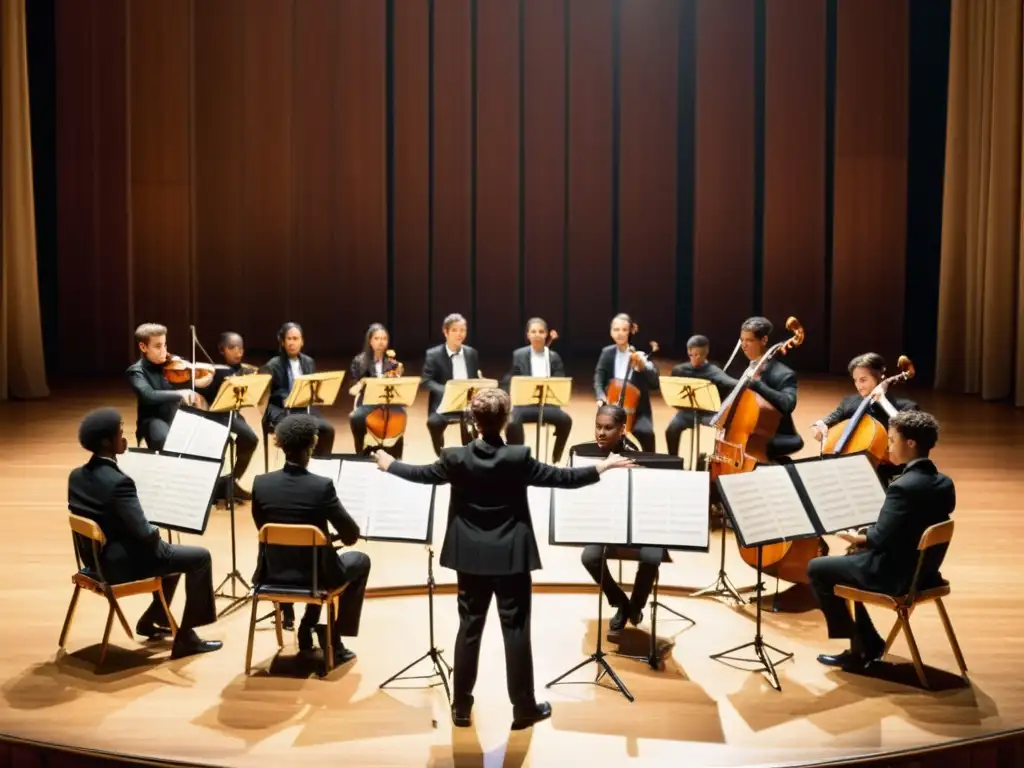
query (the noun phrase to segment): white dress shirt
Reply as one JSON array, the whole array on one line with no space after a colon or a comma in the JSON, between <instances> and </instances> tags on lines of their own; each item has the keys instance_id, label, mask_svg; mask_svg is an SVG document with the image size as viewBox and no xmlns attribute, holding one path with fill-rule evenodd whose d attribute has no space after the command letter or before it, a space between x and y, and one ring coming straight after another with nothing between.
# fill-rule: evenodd
<instances>
[{"instance_id":1,"label":"white dress shirt","mask_svg":"<svg viewBox=\"0 0 1024 768\"><path fill-rule=\"evenodd\" d=\"M550 377L550 362L548 354L548 350L545 346L540 353L530 348L530 375L533 377Z\"/></svg>"},{"instance_id":2,"label":"white dress shirt","mask_svg":"<svg viewBox=\"0 0 1024 768\"><path fill-rule=\"evenodd\" d=\"M459 351L455 352L445 345L445 350L451 361L453 373L452 380L465 380L470 378L467 369L464 347L460 347Z\"/></svg>"}]
</instances>

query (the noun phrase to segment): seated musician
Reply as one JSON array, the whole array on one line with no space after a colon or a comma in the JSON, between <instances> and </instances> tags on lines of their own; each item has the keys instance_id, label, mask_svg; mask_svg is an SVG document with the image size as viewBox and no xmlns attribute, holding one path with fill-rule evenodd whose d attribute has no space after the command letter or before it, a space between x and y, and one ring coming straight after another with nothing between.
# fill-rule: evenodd
<instances>
[{"instance_id":1,"label":"seated musician","mask_svg":"<svg viewBox=\"0 0 1024 768\"><path fill-rule=\"evenodd\" d=\"M427 427L430 434L435 454L439 457L444 446L444 432L449 424L459 422L462 444L467 445L472 439L467 421L462 411L439 413L438 409L442 403L446 383L450 380L464 380L479 377L479 357L477 351L464 343L467 333L467 320L460 314L454 313L447 316L443 322L444 344L427 349L421 378L429 391Z\"/></svg>"},{"instance_id":2,"label":"seated musician","mask_svg":"<svg viewBox=\"0 0 1024 768\"><path fill-rule=\"evenodd\" d=\"M635 385L639 391L640 397L635 410L635 419L631 431L644 451L654 452L655 442L650 394L659 388L659 374L652 362L648 360L643 352L634 352L639 369L632 367L629 345L633 323L629 315L621 313L613 318L610 328L610 335L615 344L607 346L602 350L594 373L594 386L598 407L606 404L617 405L608 400L607 391L612 380L623 381L629 372L629 383Z\"/></svg>"},{"instance_id":3,"label":"seated musician","mask_svg":"<svg viewBox=\"0 0 1024 768\"><path fill-rule=\"evenodd\" d=\"M700 379L709 381L717 388L721 399L726 399L730 389L730 378L716 365L708 361L709 349L709 339L702 335L694 335L687 342L688 361L676 365L671 372L671 376ZM676 456L679 452L679 445L682 432L694 426L694 412L684 408L678 410L666 429L667 450L670 455ZM700 424L707 425L713 417L714 413L704 413L699 416Z\"/></svg>"},{"instance_id":4,"label":"seated musician","mask_svg":"<svg viewBox=\"0 0 1024 768\"><path fill-rule=\"evenodd\" d=\"M235 460L233 476L234 488L234 499L239 500L251 500L251 494L239 486L238 482L243 477L258 446L258 437L243 416L244 411L238 411L232 419L229 413L219 413L210 415L225 426L230 420L232 433L235 437ZM213 374L211 383L202 393L208 402L212 405L224 381L229 377L240 376L256 372L257 368L243 363L244 351L244 341L240 334L228 331L221 334L218 349L225 363L217 367ZM218 484L217 498L227 498L227 487L225 481Z\"/></svg>"},{"instance_id":5,"label":"seated musician","mask_svg":"<svg viewBox=\"0 0 1024 768\"><path fill-rule=\"evenodd\" d=\"M546 321L540 318L532 318L527 323L526 333L529 344L514 351L511 370L505 378L503 389L509 392L512 376L523 376L547 378L566 376L562 357L547 346L548 328ZM553 425L555 432L555 441L552 454L552 462L556 464L560 461L572 427L572 417L558 405L544 405L543 410L543 423ZM525 441L524 424L536 424L540 419L540 405L528 405L513 407L506 431L507 443L522 445Z\"/></svg>"},{"instance_id":6,"label":"seated musician","mask_svg":"<svg viewBox=\"0 0 1024 768\"><path fill-rule=\"evenodd\" d=\"M285 409L284 404L291 392L295 378L316 372L316 366L313 358L301 352L304 344L302 329L297 323L287 322L281 328L278 335L281 352L267 363L266 368L272 376L270 397L263 419L264 431L269 434L288 413L307 413L306 408ZM319 415L317 408L311 408L310 413L316 420L319 434L316 455L322 456L331 455L335 436L335 429L326 419Z\"/></svg>"},{"instance_id":7,"label":"seated musician","mask_svg":"<svg viewBox=\"0 0 1024 768\"><path fill-rule=\"evenodd\" d=\"M328 523L338 532L337 537L347 546L355 545L359 535L358 525L340 503L332 480L309 472L307 467L317 442L318 420L302 413L286 416L275 428L275 441L286 457L285 468L256 477L253 486L252 514L257 529L268 523L314 525L331 539ZM320 553L318 585L331 589L349 584L338 603L334 635L332 639L336 664L343 664L355 657L355 653L343 645L341 636L357 636L371 562L365 553L353 551L338 553L324 547ZM294 584L304 586L312 584L311 554L302 547L268 547L254 578L255 582ZM304 616L298 630L299 651L312 652L312 636L315 627L321 648L327 648L325 628L318 625L321 609L320 604L307 604ZM282 604L282 611L293 615L293 606Z\"/></svg>"},{"instance_id":8,"label":"seated musician","mask_svg":"<svg viewBox=\"0 0 1024 768\"><path fill-rule=\"evenodd\" d=\"M907 465L904 473L889 485L876 523L861 533L839 534L851 546L847 556L818 557L810 561L807 573L827 622L829 637L849 639L851 647L839 654L818 655L818 662L852 671L862 670L878 659L884 651L885 642L875 629L863 604L857 603L852 619L845 600L832 594L836 585L846 585L892 595L902 595L909 589L918 561L918 544L923 533L928 527L948 520L955 508L955 488L951 479L938 470L928 455L938 440L939 424L932 415L918 411L901 411L890 418L888 432L889 452L895 462ZM942 583L939 569L946 550L946 544L931 549L919 577L919 586L925 590Z\"/></svg>"},{"instance_id":9,"label":"seated musician","mask_svg":"<svg viewBox=\"0 0 1024 768\"><path fill-rule=\"evenodd\" d=\"M617 632L624 628L627 620L635 626L642 622L643 610L666 552L662 547L645 547L641 548L589 545L582 550L581 562L597 584L603 584L603 592L616 611L609 623L610 630ZM595 441L599 455L618 454L637 450L625 433L626 415L622 409L613 405L605 405L598 409L595 424ZM602 563L602 550L609 559L636 557L639 562L632 593L628 598L609 572L606 561Z\"/></svg>"},{"instance_id":10,"label":"seated musician","mask_svg":"<svg viewBox=\"0 0 1024 768\"><path fill-rule=\"evenodd\" d=\"M218 650L222 647L221 641L203 641L195 632L196 627L212 624L217 620L210 553L202 547L174 545L163 541L159 530L146 519L133 480L119 469L116 457L127 450L121 415L114 408L104 408L89 413L82 421L79 430L79 443L92 454L88 463L72 471L68 481L68 504L71 511L98 523L107 541L100 554L100 563L105 579L115 584L162 576L165 599L171 604L181 573L185 576L186 602L172 648L171 659ZM155 594L153 600L136 624L136 634L156 640L170 634L162 604ZM76 535L76 545L84 563L92 564L92 550L83 546Z\"/></svg>"},{"instance_id":11,"label":"seated musician","mask_svg":"<svg viewBox=\"0 0 1024 768\"><path fill-rule=\"evenodd\" d=\"M355 397L354 407L349 416L350 427L353 435L354 447L357 453L366 453L365 441L367 432L366 418L379 406L363 404L363 386L359 383L363 378L382 377L397 368L398 363L384 357L390 343L389 333L383 324L373 322L367 330L363 351L353 359L349 372L349 378L352 384L348 392ZM404 436L399 438L393 447L386 449L397 458L402 458L404 447ZM392 413L404 412L404 406L391 406Z\"/></svg>"},{"instance_id":12,"label":"seated musician","mask_svg":"<svg viewBox=\"0 0 1024 768\"><path fill-rule=\"evenodd\" d=\"M795 372L775 356L749 384L749 389L762 397L782 415L775 435L767 441L767 455L771 461L778 462L803 448L803 440L796 432L792 416L797 404L798 384ZM764 317L750 317L741 325L740 346L746 358L753 364L762 357L768 346L768 339L773 329L772 323ZM737 383L728 376L731 385Z\"/></svg>"},{"instance_id":13,"label":"seated musician","mask_svg":"<svg viewBox=\"0 0 1024 768\"><path fill-rule=\"evenodd\" d=\"M885 374L885 359L875 353L866 353L853 358L847 366L857 392L841 399L836 409L812 425L815 439L824 444L828 439L830 428L853 417L864 398L871 396L872 403L866 414L878 421L886 430L892 416L901 411L918 410L918 404L914 401L896 396L891 398L887 397L887 385L881 382ZM877 469L880 477L887 482L894 478L899 472L899 467L893 464L880 464Z\"/></svg>"},{"instance_id":14,"label":"seated musician","mask_svg":"<svg viewBox=\"0 0 1024 768\"><path fill-rule=\"evenodd\" d=\"M177 388L165 378L163 369L168 360L167 327L154 323L144 323L136 328L134 337L141 355L139 360L128 367L126 374L137 400L137 425L135 433L137 440L144 439L148 448L155 451L162 450L168 435L171 422L178 407L183 401L189 404L194 403L194 392L190 389ZM207 388L212 381L212 374L206 374L194 380L196 389Z\"/></svg>"}]
</instances>

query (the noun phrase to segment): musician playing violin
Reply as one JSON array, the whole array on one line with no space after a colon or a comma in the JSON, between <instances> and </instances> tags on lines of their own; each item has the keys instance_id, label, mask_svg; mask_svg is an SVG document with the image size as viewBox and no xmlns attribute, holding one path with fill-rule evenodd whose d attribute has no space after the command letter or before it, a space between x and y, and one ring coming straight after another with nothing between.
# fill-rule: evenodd
<instances>
[{"instance_id":1,"label":"musician playing violin","mask_svg":"<svg viewBox=\"0 0 1024 768\"><path fill-rule=\"evenodd\" d=\"M512 366L503 383L503 388L508 392L512 376L522 376L548 378L565 376L564 364L560 355L548 346L549 329L545 320L536 316L527 322L526 334L528 345L515 350L512 359ZM556 464L560 461L572 427L572 417L560 407L555 405L543 405L543 423L553 425L555 432L555 441L552 454L552 462ZM515 406L505 431L508 444L525 444L524 423L535 424L540 418L540 405Z\"/></svg>"},{"instance_id":2,"label":"musician playing violin","mask_svg":"<svg viewBox=\"0 0 1024 768\"><path fill-rule=\"evenodd\" d=\"M710 341L705 335L694 335L687 342L688 361L676 365L671 372L671 376L707 380L719 390L720 399L725 399L731 390L730 379L720 367L708 361ZM667 452L674 456L678 455L681 435L683 431L694 427L694 413L688 409L679 409L666 429ZM709 425L714 415L713 413L704 413L699 417L702 425Z\"/></svg>"},{"instance_id":3,"label":"musician playing violin","mask_svg":"<svg viewBox=\"0 0 1024 768\"><path fill-rule=\"evenodd\" d=\"M385 355L390 343L389 332L382 323L372 323L367 330L362 352L353 359L349 372L349 378L352 384L348 392L355 397L354 407L349 416L349 420L356 453L363 452L365 448L364 443L367 432L367 417L379 406L363 404L363 387L359 382L365 378L382 377L397 368L399 364ZM387 451L398 459L402 458L404 446L404 435ZM396 415L405 411L404 406L392 405L391 414Z\"/></svg>"},{"instance_id":4,"label":"musician playing violin","mask_svg":"<svg viewBox=\"0 0 1024 768\"><path fill-rule=\"evenodd\" d=\"M655 442L650 393L659 389L659 375L656 368L643 352L630 350L630 338L634 325L629 315L621 313L613 318L610 328L610 335L614 343L602 350L595 369L594 386L598 407L608 404L617 405L608 399L607 391L612 380L624 381L629 374L628 383L639 389L639 398L635 411L635 418L631 431L643 450L649 452L655 452Z\"/></svg>"},{"instance_id":5,"label":"musician playing violin","mask_svg":"<svg viewBox=\"0 0 1024 768\"><path fill-rule=\"evenodd\" d=\"M127 368L126 375L137 399L137 415L136 440L145 440L148 448L158 451L162 450L168 435L171 422L178 407L183 401L190 404L196 401L193 389L176 387L167 380L164 370L170 359L167 347L167 327L156 323L143 323L136 328L134 338L140 353L140 359ZM208 387L214 378L211 371L195 377L194 385L198 390Z\"/></svg>"}]
</instances>

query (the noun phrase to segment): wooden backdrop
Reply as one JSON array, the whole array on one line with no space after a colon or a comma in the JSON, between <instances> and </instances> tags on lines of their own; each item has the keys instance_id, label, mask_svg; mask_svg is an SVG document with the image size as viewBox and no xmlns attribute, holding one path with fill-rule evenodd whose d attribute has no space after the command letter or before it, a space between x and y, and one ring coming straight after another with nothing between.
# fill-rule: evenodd
<instances>
[{"instance_id":1,"label":"wooden backdrop","mask_svg":"<svg viewBox=\"0 0 1024 768\"><path fill-rule=\"evenodd\" d=\"M522 341L522 321L539 313L561 332L567 349L588 354L606 341L609 318L619 310L634 314L646 338L679 350L692 332L709 334L717 357L729 355L743 317L763 311L780 327L789 313L800 317L808 333L797 368L842 371L851 355L871 349L893 358L903 350L904 269L906 244L908 0L231 0L56 1L56 75L60 356L64 367L116 371L132 357L130 330L142 320L169 324L172 348L186 351L189 322L210 342L225 328L241 331L251 349L271 349L282 321L300 321L314 354L355 353L370 321L388 322L400 358L413 360L438 337L442 316L458 310L470 318L470 343L501 357Z\"/></svg>"}]
</instances>

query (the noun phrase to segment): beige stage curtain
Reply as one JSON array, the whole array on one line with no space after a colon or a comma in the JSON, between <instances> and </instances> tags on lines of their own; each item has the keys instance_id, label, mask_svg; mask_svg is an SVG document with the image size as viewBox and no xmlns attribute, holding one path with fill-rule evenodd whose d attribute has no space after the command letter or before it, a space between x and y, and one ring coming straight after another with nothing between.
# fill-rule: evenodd
<instances>
[{"instance_id":1,"label":"beige stage curtain","mask_svg":"<svg viewBox=\"0 0 1024 768\"><path fill-rule=\"evenodd\" d=\"M2 243L0 281L0 399L46 397L48 393L40 318L31 155L24 0L2 0L2 130Z\"/></svg>"},{"instance_id":2,"label":"beige stage curtain","mask_svg":"<svg viewBox=\"0 0 1024 768\"><path fill-rule=\"evenodd\" d=\"M1013 395L1017 405L1024 405L1024 270L1022 266L1024 210L1022 206L1022 89L1024 0L953 0L952 12L945 178L936 373L937 387L997 399Z\"/></svg>"}]
</instances>

